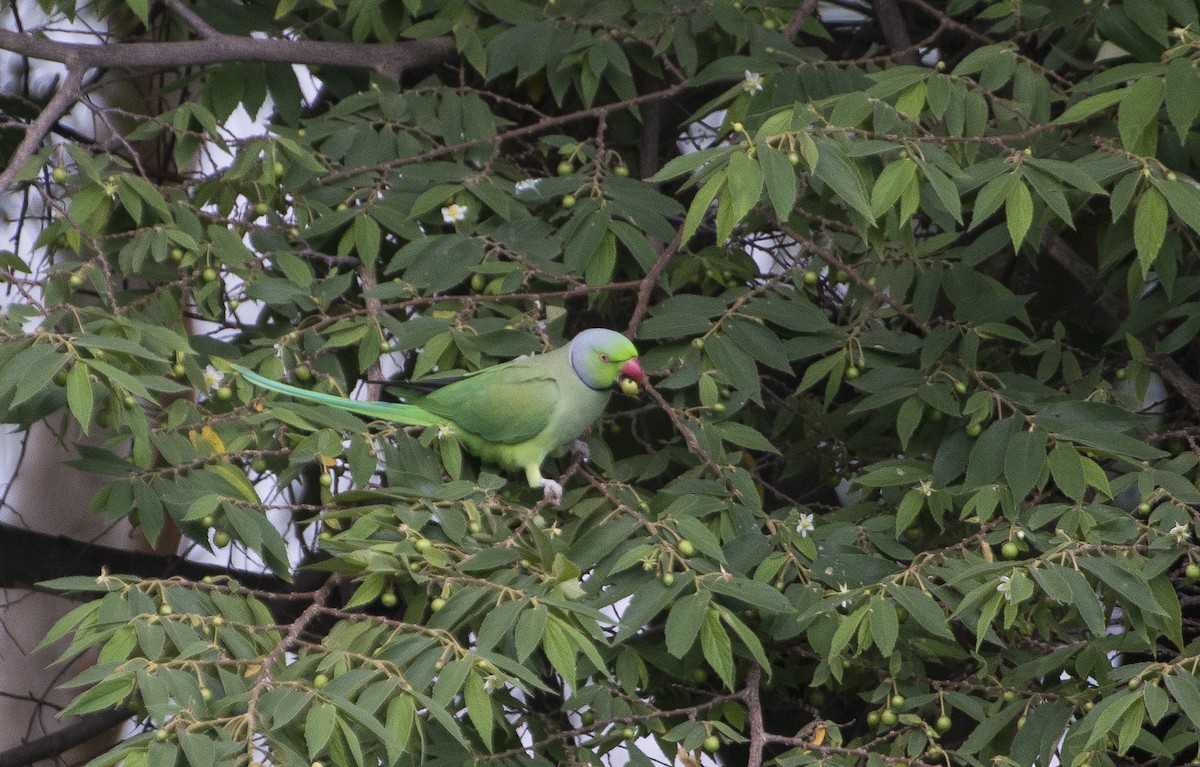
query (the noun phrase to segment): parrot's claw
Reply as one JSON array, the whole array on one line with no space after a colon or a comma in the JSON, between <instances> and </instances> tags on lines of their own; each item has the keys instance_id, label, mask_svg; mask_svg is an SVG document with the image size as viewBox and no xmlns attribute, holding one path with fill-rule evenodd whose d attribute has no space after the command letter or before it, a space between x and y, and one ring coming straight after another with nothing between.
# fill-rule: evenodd
<instances>
[{"instance_id":1,"label":"parrot's claw","mask_svg":"<svg viewBox=\"0 0 1200 767\"><path fill-rule=\"evenodd\" d=\"M543 478L540 483L544 493L544 499L553 506L558 507L561 503L563 495L563 489L561 484L554 480Z\"/></svg>"},{"instance_id":2,"label":"parrot's claw","mask_svg":"<svg viewBox=\"0 0 1200 767\"><path fill-rule=\"evenodd\" d=\"M587 463L590 459L590 448L587 442L581 439L576 439L570 443L569 448L571 453L578 456L583 463Z\"/></svg>"}]
</instances>

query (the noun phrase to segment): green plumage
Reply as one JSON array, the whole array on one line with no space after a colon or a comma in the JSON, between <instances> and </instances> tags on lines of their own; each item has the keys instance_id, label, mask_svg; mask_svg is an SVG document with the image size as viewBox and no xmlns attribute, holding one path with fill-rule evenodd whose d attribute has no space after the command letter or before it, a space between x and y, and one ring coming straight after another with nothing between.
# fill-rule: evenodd
<instances>
[{"instance_id":1,"label":"green plumage","mask_svg":"<svg viewBox=\"0 0 1200 767\"><path fill-rule=\"evenodd\" d=\"M548 454L578 438L602 413L609 400L612 388L622 376L641 382L642 376L635 347L623 336L612 331L594 329L582 332L568 345L543 354L518 359L478 371L424 396L414 396L405 403L365 402L308 390L274 381L238 365L232 367L251 382L266 389L331 406L371 418L406 425L450 428L472 454L508 470L523 470L531 487L544 487L548 498L557 502L562 490L556 482L542 478L539 467Z\"/></svg>"}]
</instances>

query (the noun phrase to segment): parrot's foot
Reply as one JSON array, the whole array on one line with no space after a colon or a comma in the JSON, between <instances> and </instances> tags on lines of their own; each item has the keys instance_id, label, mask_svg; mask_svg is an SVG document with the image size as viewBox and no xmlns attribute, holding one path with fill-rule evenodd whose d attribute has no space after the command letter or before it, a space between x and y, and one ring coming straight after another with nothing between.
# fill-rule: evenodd
<instances>
[{"instance_id":1,"label":"parrot's foot","mask_svg":"<svg viewBox=\"0 0 1200 767\"><path fill-rule=\"evenodd\" d=\"M544 499L557 508L561 503L563 495L563 489L561 484L554 480L542 478L540 484L544 493Z\"/></svg>"},{"instance_id":2,"label":"parrot's foot","mask_svg":"<svg viewBox=\"0 0 1200 767\"><path fill-rule=\"evenodd\" d=\"M573 455L577 455L583 463L587 463L590 459L590 448L587 442L581 439L576 439L571 442L568 449Z\"/></svg>"}]
</instances>

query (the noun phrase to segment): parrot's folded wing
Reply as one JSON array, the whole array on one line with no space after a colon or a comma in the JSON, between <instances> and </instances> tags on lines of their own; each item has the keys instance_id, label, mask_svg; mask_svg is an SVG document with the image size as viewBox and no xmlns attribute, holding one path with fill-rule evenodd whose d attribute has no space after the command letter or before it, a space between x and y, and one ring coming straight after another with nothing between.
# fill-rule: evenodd
<instances>
[{"instance_id":1,"label":"parrot's folded wing","mask_svg":"<svg viewBox=\"0 0 1200 767\"><path fill-rule=\"evenodd\" d=\"M516 444L532 439L544 431L551 422L558 404L560 388L553 376L539 366L525 363L521 365L503 365L483 370L454 384L415 400L415 404L434 414L451 420L461 428L494 444Z\"/></svg>"}]
</instances>

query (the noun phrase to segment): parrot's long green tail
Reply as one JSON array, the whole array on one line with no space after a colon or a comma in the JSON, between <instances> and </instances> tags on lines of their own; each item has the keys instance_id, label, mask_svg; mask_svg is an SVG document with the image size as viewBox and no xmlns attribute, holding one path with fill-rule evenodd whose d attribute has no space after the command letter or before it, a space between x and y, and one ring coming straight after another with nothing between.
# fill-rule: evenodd
<instances>
[{"instance_id":1,"label":"parrot's long green tail","mask_svg":"<svg viewBox=\"0 0 1200 767\"><path fill-rule=\"evenodd\" d=\"M249 381L263 388L300 399L324 404L367 417L413 426L437 426L443 424L443 420L416 405L397 403L366 402L309 390L269 379L237 364L231 364L232 368Z\"/></svg>"}]
</instances>

